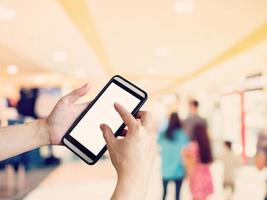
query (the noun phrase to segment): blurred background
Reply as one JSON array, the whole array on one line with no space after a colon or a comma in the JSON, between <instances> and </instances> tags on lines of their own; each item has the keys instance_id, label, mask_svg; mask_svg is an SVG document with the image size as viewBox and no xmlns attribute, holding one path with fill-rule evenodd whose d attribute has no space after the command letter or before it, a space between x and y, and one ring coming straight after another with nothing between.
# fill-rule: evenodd
<instances>
[{"instance_id":1,"label":"blurred background","mask_svg":"<svg viewBox=\"0 0 267 200\"><path fill-rule=\"evenodd\" d=\"M23 123L34 119L46 117L60 97L85 83L90 82L92 90L81 101L91 100L113 75L119 74L149 92L149 100L144 107L153 113L155 130L158 134L172 112L178 112L182 121L190 114L189 100L194 99L199 102L199 115L206 119L214 160L210 166L214 191L207 199L264 199L266 191L266 179L265 164L266 140L265 131L267 119L267 0L261 0L139 0L131 1L115 0L109 1L97 0L45 0L0 0L0 125L4 126ZM116 183L116 174L107 156L94 166L86 165L64 147L43 147L4 161L0 162L0 199L60 199L109 199ZM235 192L223 187L225 166L222 157L225 152L224 141L230 141L232 145L232 153L240 158L240 165L234 178ZM160 154L159 152L154 168L147 199L162 199ZM181 199L191 199L187 178L184 180L181 191ZM167 199L174 199L175 188L173 182L168 189ZM263 156L256 156L262 148ZM261 147L258 140L265 142Z\"/></svg>"}]
</instances>

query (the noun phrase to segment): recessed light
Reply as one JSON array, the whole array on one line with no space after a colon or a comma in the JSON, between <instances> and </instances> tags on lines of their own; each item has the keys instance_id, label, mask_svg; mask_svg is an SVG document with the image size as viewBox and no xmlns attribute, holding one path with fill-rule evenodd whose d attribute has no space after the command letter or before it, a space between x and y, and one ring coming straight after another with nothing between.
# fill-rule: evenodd
<instances>
[{"instance_id":1,"label":"recessed light","mask_svg":"<svg viewBox=\"0 0 267 200\"><path fill-rule=\"evenodd\" d=\"M85 69L81 68L76 70L75 69L74 76L79 79L83 79L86 78L88 73L87 73Z\"/></svg>"},{"instance_id":2,"label":"recessed light","mask_svg":"<svg viewBox=\"0 0 267 200\"><path fill-rule=\"evenodd\" d=\"M15 65L8 65L6 69L7 73L10 74L16 74L18 71L18 67Z\"/></svg>"},{"instance_id":3,"label":"recessed light","mask_svg":"<svg viewBox=\"0 0 267 200\"><path fill-rule=\"evenodd\" d=\"M7 7L0 6L0 20L6 21L9 20L13 19L15 15L15 12L11 9Z\"/></svg>"},{"instance_id":4,"label":"recessed light","mask_svg":"<svg viewBox=\"0 0 267 200\"><path fill-rule=\"evenodd\" d=\"M39 74L38 74L34 76L33 80L35 84L39 85L44 83L45 81L45 79L43 75Z\"/></svg>"},{"instance_id":5,"label":"recessed light","mask_svg":"<svg viewBox=\"0 0 267 200\"><path fill-rule=\"evenodd\" d=\"M169 54L169 49L167 48L157 48L155 51L156 56L161 57L167 57Z\"/></svg>"},{"instance_id":6,"label":"recessed light","mask_svg":"<svg viewBox=\"0 0 267 200\"><path fill-rule=\"evenodd\" d=\"M67 56L65 52L56 52L55 54L54 52L53 59L54 61L60 63L64 62L66 60Z\"/></svg>"},{"instance_id":7,"label":"recessed light","mask_svg":"<svg viewBox=\"0 0 267 200\"><path fill-rule=\"evenodd\" d=\"M144 78L145 79L141 79L139 82L139 83L141 86L146 88L150 83L150 81L148 79Z\"/></svg>"},{"instance_id":8,"label":"recessed light","mask_svg":"<svg viewBox=\"0 0 267 200\"><path fill-rule=\"evenodd\" d=\"M176 0L175 5L175 11L179 12L180 13L188 13L193 11L195 6L193 0Z\"/></svg>"},{"instance_id":9,"label":"recessed light","mask_svg":"<svg viewBox=\"0 0 267 200\"><path fill-rule=\"evenodd\" d=\"M246 66L251 65L252 61L252 57L249 55L242 55L239 57L239 61L241 65Z\"/></svg>"},{"instance_id":10,"label":"recessed light","mask_svg":"<svg viewBox=\"0 0 267 200\"><path fill-rule=\"evenodd\" d=\"M166 104L171 104L177 102L177 95L175 94L167 94L169 95L165 95L163 98L163 102Z\"/></svg>"},{"instance_id":11,"label":"recessed light","mask_svg":"<svg viewBox=\"0 0 267 200\"><path fill-rule=\"evenodd\" d=\"M147 71L148 75L156 75L157 73L156 67L149 67Z\"/></svg>"}]
</instances>

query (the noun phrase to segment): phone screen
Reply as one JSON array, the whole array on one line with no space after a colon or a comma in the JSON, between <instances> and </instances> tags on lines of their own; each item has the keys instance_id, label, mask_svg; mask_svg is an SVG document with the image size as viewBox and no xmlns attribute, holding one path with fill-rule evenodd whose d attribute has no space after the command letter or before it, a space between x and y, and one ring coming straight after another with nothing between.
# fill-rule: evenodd
<instances>
[{"instance_id":1,"label":"phone screen","mask_svg":"<svg viewBox=\"0 0 267 200\"><path fill-rule=\"evenodd\" d=\"M111 83L108 87L95 103L70 133L70 135L74 138L80 143L96 155L100 152L106 143L103 137L102 131L100 129L100 124L104 123L110 126L110 127L114 133L119 129L123 122L119 115L114 108L114 103L116 102L123 106L127 111L132 112L135 108L140 102L141 100L136 97L121 87L114 83Z\"/></svg>"}]
</instances>

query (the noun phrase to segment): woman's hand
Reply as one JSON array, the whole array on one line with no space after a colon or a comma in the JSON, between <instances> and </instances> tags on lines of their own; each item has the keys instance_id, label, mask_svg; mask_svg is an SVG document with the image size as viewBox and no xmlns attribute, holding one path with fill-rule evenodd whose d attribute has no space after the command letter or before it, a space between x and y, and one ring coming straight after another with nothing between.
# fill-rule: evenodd
<instances>
[{"instance_id":1,"label":"woman's hand","mask_svg":"<svg viewBox=\"0 0 267 200\"><path fill-rule=\"evenodd\" d=\"M73 91L67 95L61 98L56 105L53 110L45 121L48 136L47 139L47 144L51 144L56 145L60 144L63 137L66 132L70 126L83 110L87 107L89 103L75 104L76 101L81 97L85 95L86 95L89 90L89 84L86 84L80 88Z\"/></svg>"},{"instance_id":2,"label":"woman's hand","mask_svg":"<svg viewBox=\"0 0 267 200\"><path fill-rule=\"evenodd\" d=\"M74 104L80 97L85 95L89 89L88 83L82 87L61 98L47 119L36 120L32 122L20 125L9 126L4 128L0 128L0 161L5 159L19 154L33 149L39 147L50 144L60 144L62 138L70 126L73 122L86 107L89 103L79 104Z\"/></svg>"},{"instance_id":3,"label":"woman's hand","mask_svg":"<svg viewBox=\"0 0 267 200\"><path fill-rule=\"evenodd\" d=\"M112 163L117 171L118 177L118 181L117 186L113 194L112 199L144 199L146 193L148 180L155 155L156 151L155 135L152 129L152 121L151 116L149 112L142 111L137 114L137 119L134 118L133 115L120 105L115 103L114 107L119 114L128 128L128 130L124 130L125 137L122 139L117 139L109 126L105 124L101 124L101 129L103 133L111 159Z\"/></svg>"}]
</instances>

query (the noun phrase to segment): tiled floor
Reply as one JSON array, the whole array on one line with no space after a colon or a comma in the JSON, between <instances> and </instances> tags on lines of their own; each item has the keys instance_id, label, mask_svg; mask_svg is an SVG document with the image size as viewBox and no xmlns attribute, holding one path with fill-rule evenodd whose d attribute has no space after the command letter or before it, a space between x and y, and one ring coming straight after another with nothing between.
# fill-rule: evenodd
<instances>
[{"instance_id":1,"label":"tiled floor","mask_svg":"<svg viewBox=\"0 0 267 200\"><path fill-rule=\"evenodd\" d=\"M66 199L73 199L77 200L81 199L108 199L111 195L114 188L116 184L116 175L115 171L113 167L108 159L101 161L94 166L89 166L81 162L68 163L60 166L47 177L40 185L40 186L26 197L25 200L45 200L49 199L52 200L56 200L60 197ZM154 199L152 200L160 199L161 193L161 186L160 175L158 172L158 164L156 164L151 178L151 186L148 193L148 199ZM170 189L172 187L170 184ZM170 192L173 194L173 191Z\"/></svg>"},{"instance_id":2,"label":"tiled floor","mask_svg":"<svg viewBox=\"0 0 267 200\"><path fill-rule=\"evenodd\" d=\"M47 177L50 172L53 171L54 167L47 167L49 168L41 169L35 169L31 171L26 173L26 178L25 175L16 172L12 170L11 172L9 169L9 176L6 174L8 174L7 170L2 170L0 173L0 200L14 200L21 199L32 190L46 177Z\"/></svg>"},{"instance_id":3,"label":"tiled floor","mask_svg":"<svg viewBox=\"0 0 267 200\"><path fill-rule=\"evenodd\" d=\"M99 162L96 166L89 166L81 162L67 163L60 166L55 170L32 192L24 200L56 200L60 199L71 200L75 199L76 200L91 199L95 200L100 199L109 199L116 183L116 174L109 160L108 159ZM265 190L264 178L265 174L256 170L254 167L243 167L240 173L240 177L237 181L237 190L234 199L239 200L262 200ZM148 192L147 200L157 200L161 199L162 190L161 189L161 183L159 161L158 159L153 170ZM212 172L214 180L215 190L215 194L208 199L221 200L225 199L225 194L222 189L221 185L222 177L222 169L221 164L218 162L212 165ZM190 198L187 182L185 182L182 189L182 199L186 200ZM169 189L168 200L174 199L174 185L170 185Z\"/></svg>"}]
</instances>

